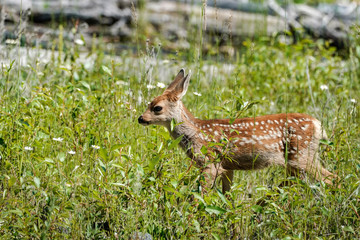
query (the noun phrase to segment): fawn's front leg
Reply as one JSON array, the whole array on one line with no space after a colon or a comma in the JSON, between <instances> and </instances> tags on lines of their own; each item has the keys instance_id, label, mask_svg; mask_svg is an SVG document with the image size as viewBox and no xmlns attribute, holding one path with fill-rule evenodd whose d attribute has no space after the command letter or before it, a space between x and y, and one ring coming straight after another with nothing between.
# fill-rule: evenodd
<instances>
[{"instance_id":1,"label":"fawn's front leg","mask_svg":"<svg viewBox=\"0 0 360 240\"><path fill-rule=\"evenodd\" d=\"M202 184L203 190L204 191L205 191L214 187L217 177L221 176L222 184L222 193L225 194L225 192L229 191L232 183L233 177L233 171L231 170L226 170L221 167L220 163L212 163L208 165L203 169L204 179L205 177L205 182L206 183Z\"/></svg>"}]
</instances>

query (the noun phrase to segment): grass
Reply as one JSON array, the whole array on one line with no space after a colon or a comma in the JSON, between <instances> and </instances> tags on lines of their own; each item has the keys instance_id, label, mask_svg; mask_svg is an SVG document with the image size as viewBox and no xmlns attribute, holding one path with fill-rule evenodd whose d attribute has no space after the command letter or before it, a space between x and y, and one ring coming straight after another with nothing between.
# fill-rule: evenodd
<instances>
[{"instance_id":1,"label":"grass","mask_svg":"<svg viewBox=\"0 0 360 240\"><path fill-rule=\"evenodd\" d=\"M22 55L20 46L6 46L3 50L9 53L9 63L2 66L0 73L0 154L1 158L0 235L4 238L45 238L92 239L103 238L128 239L140 233L148 233L155 239L342 239L360 238L360 183L359 94L360 89L359 68L360 51L354 47L347 58L338 57L335 51L324 43L304 40L293 46L285 46L269 38L245 42L234 59L192 57L185 53L163 55L159 45L140 46L138 55L124 50L120 56L113 56L103 44L94 42L90 52L72 42L65 42L61 37L53 40L59 51L41 52L38 48L31 51L45 55L38 56ZM145 109L148 102L163 91L157 84L170 82L181 67L192 70L194 74L184 103L199 118L230 118L242 111L241 117L284 112L301 112L311 114L322 121L331 141L321 148L320 155L327 169L338 174L341 179L341 188L334 189L310 178L298 180L290 187L277 188L286 177L284 169L274 167L259 171L236 172L234 184L228 199L219 192L220 185L202 197L199 184L200 173L163 128L152 126L145 128L137 123L137 118ZM193 42L190 53L196 54L198 42ZM252 108L246 108L246 102L253 103ZM266 204L256 205L262 199Z\"/></svg>"}]
</instances>

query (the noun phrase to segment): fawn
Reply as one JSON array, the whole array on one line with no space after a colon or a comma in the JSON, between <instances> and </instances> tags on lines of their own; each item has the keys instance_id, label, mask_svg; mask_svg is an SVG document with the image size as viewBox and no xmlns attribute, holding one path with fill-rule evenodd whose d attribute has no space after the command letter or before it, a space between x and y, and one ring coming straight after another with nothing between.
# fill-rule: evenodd
<instances>
[{"instance_id":1,"label":"fawn","mask_svg":"<svg viewBox=\"0 0 360 240\"><path fill-rule=\"evenodd\" d=\"M306 114L294 113L284 113L248 118L236 119L232 122L228 119L201 120L194 117L183 104L181 100L187 91L189 84L191 72L185 76L185 72L182 68L173 81L162 94L154 99L149 105L146 111L138 118L138 122L143 125L155 124L165 126L171 135L175 139L181 136L180 146L184 149L188 157L194 160L197 166L203 169L205 180L205 187L212 187L217 177L221 176L223 193L230 190L234 170L240 170L261 169L273 164L285 166L288 174L296 175L301 171L309 172L317 179L331 185L336 176L321 166L317 153L320 139L326 139L326 134L322 129L320 121ZM205 146L209 153L203 154L201 150ZM176 123L175 127L171 127L172 119Z\"/></svg>"}]
</instances>

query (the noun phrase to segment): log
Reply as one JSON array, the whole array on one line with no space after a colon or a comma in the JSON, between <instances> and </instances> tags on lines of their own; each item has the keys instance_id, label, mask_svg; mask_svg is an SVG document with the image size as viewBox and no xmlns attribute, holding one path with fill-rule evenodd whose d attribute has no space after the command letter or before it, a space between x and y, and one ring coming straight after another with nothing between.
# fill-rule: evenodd
<instances>
[{"instance_id":1,"label":"log","mask_svg":"<svg viewBox=\"0 0 360 240\"><path fill-rule=\"evenodd\" d=\"M289 24L291 30L294 36L301 35L301 29L303 29L312 36L316 38L321 38L331 40L333 45L339 48L343 48L347 46L349 41L349 25L343 22L336 18L331 14L327 14L309 6L299 4L299 5L292 4L287 6L285 9L278 5L275 0L269 0L268 3L269 7Z\"/></svg>"},{"instance_id":2,"label":"log","mask_svg":"<svg viewBox=\"0 0 360 240\"><path fill-rule=\"evenodd\" d=\"M258 36L270 36L279 31L283 31L287 29L287 24L283 19L275 16L269 16L224 9L219 9L207 6L205 9L205 19L202 15L202 10L201 6L185 4L171 1L162 1L158 2L149 2L147 5L146 17L153 26L167 28L169 24L175 27L171 32L176 32L181 29L179 26L185 26L189 23L194 26L201 27L208 33L216 33L219 35L227 35L233 37L238 37L240 36L244 38ZM203 26L199 25L203 22ZM179 25L176 27L173 25Z\"/></svg>"}]
</instances>

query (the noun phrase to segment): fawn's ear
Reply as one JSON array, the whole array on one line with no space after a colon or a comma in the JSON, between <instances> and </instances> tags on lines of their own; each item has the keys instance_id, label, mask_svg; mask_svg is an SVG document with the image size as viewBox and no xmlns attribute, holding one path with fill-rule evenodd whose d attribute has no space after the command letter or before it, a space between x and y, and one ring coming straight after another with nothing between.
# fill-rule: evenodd
<instances>
[{"instance_id":1,"label":"fawn's ear","mask_svg":"<svg viewBox=\"0 0 360 240\"><path fill-rule=\"evenodd\" d=\"M179 72L175 78L166 89L165 91L169 92L175 89L176 85L179 84L180 81L184 78L185 74L185 70L182 68Z\"/></svg>"},{"instance_id":2,"label":"fawn's ear","mask_svg":"<svg viewBox=\"0 0 360 240\"><path fill-rule=\"evenodd\" d=\"M186 93L188 88L191 75L191 70L185 77L185 73L184 69L181 69L179 73L177 75L174 80L165 91L164 93L169 93L178 99L178 100L182 98Z\"/></svg>"}]
</instances>

